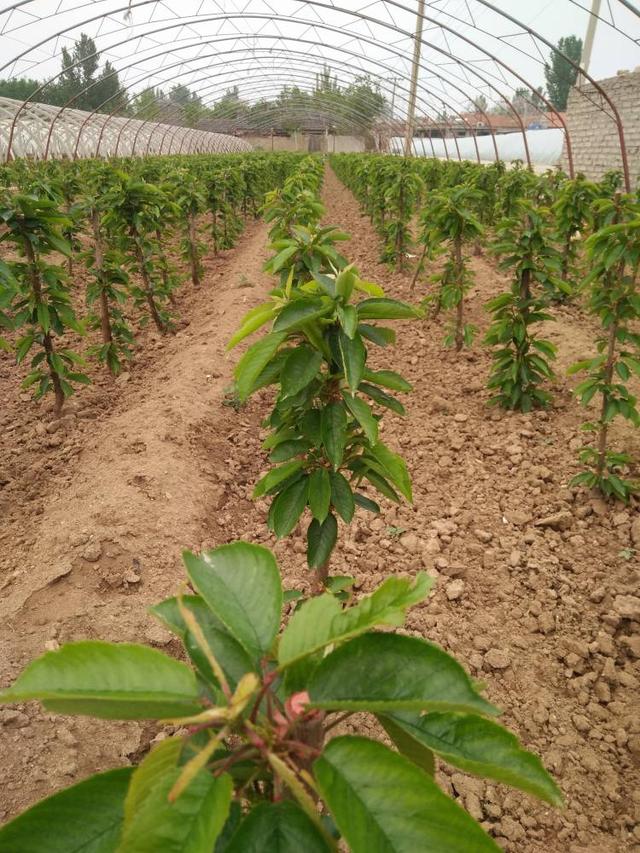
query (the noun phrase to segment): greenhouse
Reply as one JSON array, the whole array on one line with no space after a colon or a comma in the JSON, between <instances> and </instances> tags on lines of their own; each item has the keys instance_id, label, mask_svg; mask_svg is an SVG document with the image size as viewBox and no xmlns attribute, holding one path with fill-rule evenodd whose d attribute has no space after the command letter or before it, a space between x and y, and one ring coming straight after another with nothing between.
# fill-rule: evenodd
<instances>
[{"instance_id":1,"label":"greenhouse","mask_svg":"<svg viewBox=\"0 0 640 853\"><path fill-rule=\"evenodd\" d=\"M622 0L0 0L0 749L0 853L637 853L640 849L640 570L640 8Z\"/></svg>"}]
</instances>

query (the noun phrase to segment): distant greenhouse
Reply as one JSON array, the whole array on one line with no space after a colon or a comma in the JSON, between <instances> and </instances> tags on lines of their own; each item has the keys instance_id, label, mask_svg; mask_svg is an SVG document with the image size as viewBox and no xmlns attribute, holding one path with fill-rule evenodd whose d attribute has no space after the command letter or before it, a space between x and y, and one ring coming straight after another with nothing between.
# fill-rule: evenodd
<instances>
[{"instance_id":1,"label":"distant greenhouse","mask_svg":"<svg viewBox=\"0 0 640 853\"><path fill-rule=\"evenodd\" d=\"M26 102L0 97L0 161L22 157L41 159L50 157L74 159L78 158L164 154L227 153L251 150L251 146L246 142L233 136L182 126L59 107L33 102Z\"/></svg>"}]
</instances>

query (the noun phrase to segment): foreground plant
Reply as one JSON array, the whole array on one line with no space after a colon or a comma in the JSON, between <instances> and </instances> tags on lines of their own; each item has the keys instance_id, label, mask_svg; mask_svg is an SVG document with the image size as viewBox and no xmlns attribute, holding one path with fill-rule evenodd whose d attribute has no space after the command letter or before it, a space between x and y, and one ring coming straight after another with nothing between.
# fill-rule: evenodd
<instances>
[{"instance_id":1,"label":"foreground plant","mask_svg":"<svg viewBox=\"0 0 640 853\"><path fill-rule=\"evenodd\" d=\"M555 358L555 348L551 342L537 337L532 329L535 324L553 319L545 311L549 293L555 291L560 264L559 254L548 241L543 214L529 204L521 203L518 217L502 221L498 229L498 239L493 251L501 257L499 267L514 275L511 290L489 301L487 308L493 315L492 323L485 338L485 343L494 347L493 364L488 386L495 394L490 403L525 412L548 403L551 396L539 386L554 376L549 361Z\"/></svg>"},{"instance_id":2,"label":"foreground plant","mask_svg":"<svg viewBox=\"0 0 640 853\"><path fill-rule=\"evenodd\" d=\"M623 473L632 461L628 453L612 451L608 446L608 434L611 423L619 416L627 420L636 427L640 426L640 416L636 399L626 384L633 374L640 377L640 335L636 330L640 314L640 296L637 292L637 280L640 263L640 204L631 196L618 196L613 200L602 200L597 206L597 215L609 223L586 241L587 257L591 271L585 282L590 291L589 308L601 320L603 335L597 342L598 356L575 363L569 373L587 372L587 378L577 386L575 393L585 407L598 395L600 402L600 413L597 422L586 422L582 428L597 437L595 445L584 447L580 452L580 460L587 469L573 478L572 484L598 488L606 497L614 497L627 502L631 495L640 491L640 481L625 478Z\"/></svg>"},{"instance_id":3,"label":"foreground plant","mask_svg":"<svg viewBox=\"0 0 640 853\"><path fill-rule=\"evenodd\" d=\"M354 853L370 853L374 850L462 853L500 850L469 814L442 792L434 780L435 756L464 771L512 785L557 806L561 794L536 757L522 749L515 738L492 719L498 712L482 695L458 662L437 646L421 639L374 629L402 625L407 609L425 599L431 581L423 574L413 581L391 577L369 596L344 609L330 593L307 602L293 612L282 631L282 591L278 566L268 549L238 541L198 556L186 551L184 558L193 595L178 596L152 608L152 613L183 641L191 666L145 646L88 641L69 644L34 661L0 697L2 703L40 699L49 712L128 720L156 719L186 733L161 740L138 765L99 774L45 800L0 829L0 850L41 850L161 851L167 853L274 853L327 853L347 848ZM326 736L355 712L370 714L386 731L396 749L359 735Z\"/></svg>"},{"instance_id":4,"label":"foreground plant","mask_svg":"<svg viewBox=\"0 0 640 853\"><path fill-rule=\"evenodd\" d=\"M267 423L272 432L263 444L275 466L255 487L254 496L272 496L268 525L280 538L291 534L308 506L312 519L307 530L307 562L316 571L320 585L328 583L330 555L337 541L338 527L336 514L349 524L358 505L376 513L380 507L359 489L366 482L392 501L399 501L399 494L411 501L411 481L404 460L379 439L379 417L368 401L404 415L404 407L387 389L403 392L411 390L410 384L394 371L367 369L367 341L383 346L395 341L395 333L389 328L372 325L371 321L415 318L418 312L408 304L385 298L379 286L363 281L352 266L336 269L323 249L332 229L324 229L320 241L317 232L300 229L300 248L294 240L293 252L271 269L282 274L285 284L272 292L272 300L256 307L247 316L228 346L232 347L268 322L272 330L246 351L236 367L237 392L242 401L261 388L275 384L278 397ZM354 303L356 293L372 296Z\"/></svg>"}]
</instances>

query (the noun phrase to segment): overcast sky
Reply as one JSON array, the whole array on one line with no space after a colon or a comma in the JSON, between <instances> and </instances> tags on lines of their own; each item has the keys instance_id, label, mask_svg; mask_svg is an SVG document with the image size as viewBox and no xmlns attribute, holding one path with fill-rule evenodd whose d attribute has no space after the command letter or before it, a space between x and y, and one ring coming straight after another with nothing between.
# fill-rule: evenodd
<instances>
[{"instance_id":1,"label":"overcast sky","mask_svg":"<svg viewBox=\"0 0 640 853\"><path fill-rule=\"evenodd\" d=\"M212 103L231 85L237 84L252 99L277 92L285 82L311 89L316 69L326 58L343 84L367 71L377 78L389 97L394 77L398 77L396 105L400 115L406 102L417 0L320 0L316 3L288 0L134 0L130 19L125 19L126 0L32 0L11 13L1 11L9 6L8 0L0 0L0 64L8 64L0 76L28 74L41 80L59 72L61 47L70 47L82 31L95 38L103 60L109 58L119 71L121 81L133 93L150 84L167 88L180 81L202 94L205 103ZM423 57L420 77L422 109L439 109L443 102L459 106L482 92L492 104L500 102L500 92L510 93L524 82L505 68L510 65L532 86L544 85L543 67L550 50L541 38L537 40L478 0L427 0ZM589 72L597 79L613 76L618 70L640 67L640 18L616 0L604 0ZM534 29L551 44L571 33L584 38L591 0L494 0L493 5Z\"/></svg>"}]
</instances>

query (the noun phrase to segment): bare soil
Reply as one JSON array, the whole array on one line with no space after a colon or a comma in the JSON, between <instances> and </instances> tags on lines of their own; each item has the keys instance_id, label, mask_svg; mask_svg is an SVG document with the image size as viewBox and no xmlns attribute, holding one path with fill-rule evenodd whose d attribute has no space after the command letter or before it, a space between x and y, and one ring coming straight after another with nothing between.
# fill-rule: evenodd
<instances>
[{"instance_id":1,"label":"bare soil","mask_svg":"<svg viewBox=\"0 0 640 853\"><path fill-rule=\"evenodd\" d=\"M386 417L382 435L405 454L414 480L414 504L396 506L385 501L381 518L362 513L341 537L333 572L356 574L361 591L369 591L391 572L410 575L425 568L437 579L436 591L410 616L409 630L439 643L463 660L473 675L487 684L487 697L504 709L504 720L544 761L565 793L566 809L557 812L505 787L446 770L440 781L508 850L523 853L620 853L640 850L640 718L637 712L640 605L638 590L639 508L608 504L591 494L570 490L583 416L564 377L567 364L592 352L596 326L577 307L559 308L547 334L559 347L553 408L526 416L487 409L485 383L491 356L479 345L459 355L442 347L445 319L401 324L396 349L375 352L376 365L397 368L415 384L406 419ZM34 656L65 641L87 637L144 642L177 653L172 638L147 615L144 608L176 590L182 579L180 550L210 547L240 537L273 545L288 586L309 586L302 533L276 544L265 528L266 502L249 500L253 484L265 466L260 425L269 397L264 391L238 412L225 395L237 355L226 356L223 348L244 312L263 298L271 282L260 270L266 256L266 226L252 223L234 251L209 262L201 292L185 287L179 310L187 322L174 338L146 332L132 368L116 382L105 379L74 397L60 422L20 391L15 366L0 354L0 680L7 685ZM150 724L100 722L50 716L31 703L0 711L0 818L6 819L39 798L90 773L130 761L142 754L158 731ZM365 277L382 284L391 296L409 299L410 274L392 272L379 262L379 240L353 198L328 170L324 190L328 219L353 234L343 249ZM478 283L469 297L469 319L483 331L488 324L483 305L506 281L485 257L472 260ZM613 438L639 458L639 437L623 427L614 429Z\"/></svg>"}]
</instances>

